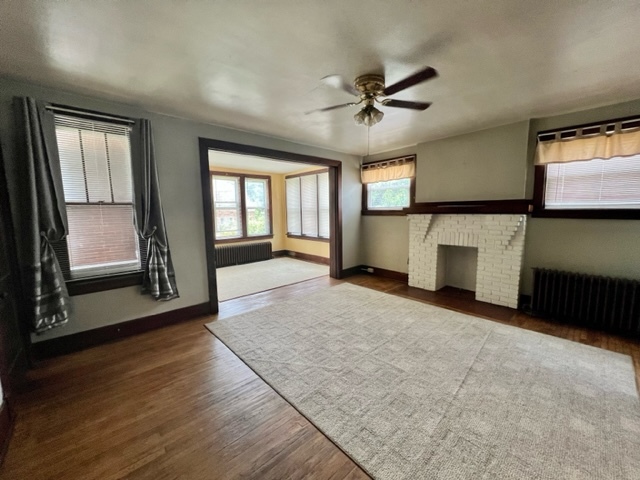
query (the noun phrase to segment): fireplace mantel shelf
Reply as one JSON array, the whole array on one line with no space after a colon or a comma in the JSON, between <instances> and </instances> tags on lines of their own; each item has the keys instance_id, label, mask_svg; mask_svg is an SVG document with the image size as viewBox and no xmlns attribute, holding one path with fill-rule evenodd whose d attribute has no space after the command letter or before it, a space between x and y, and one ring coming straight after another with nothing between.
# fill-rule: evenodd
<instances>
[{"instance_id":1,"label":"fireplace mantel shelf","mask_svg":"<svg viewBox=\"0 0 640 480\"><path fill-rule=\"evenodd\" d=\"M403 209L403 213L408 214L509 214L527 214L533 212L533 201L524 199L510 199L508 200L465 201L435 202L416 203L411 207Z\"/></svg>"}]
</instances>

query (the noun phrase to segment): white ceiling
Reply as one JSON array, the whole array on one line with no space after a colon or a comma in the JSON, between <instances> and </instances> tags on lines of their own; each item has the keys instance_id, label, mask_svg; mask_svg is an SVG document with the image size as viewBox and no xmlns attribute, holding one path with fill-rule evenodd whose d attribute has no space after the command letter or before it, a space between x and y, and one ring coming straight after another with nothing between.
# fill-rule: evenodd
<instances>
[{"instance_id":1,"label":"white ceiling","mask_svg":"<svg viewBox=\"0 0 640 480\"><path fill-rule=\"evenodd\" d=\"M371 154L442 137L526 119L640 98L640 6L637 0L364 0L182 1L175 0L83 1L4 0L0 5L0 73L51 86L139 105L151 110L358 154L367 153L367 128L354 126L352 118L358 107L304 116L304 111L350 101L350 95L319 84L319 78L336 73L351 79L363 73L385 73L388 85L430 64L441 77L393 96L400 99L431 101L435 104L424 113L386 108L384 121L371 129Z\"/></svg>"},{"instance_id":2,"label":"white ceiling","mask_svg":"<svg viewBox=\"0 0 640 480\"><path fill-rule=\"evenodd\" d=\"M301 171L305 169L305 166L295 162L277 161L249 155L244 155L211 150L209 152L209 166L214 169L220 167L238 170L243 170L268 173L285 174Z\"/></svg>"}]
</instances>

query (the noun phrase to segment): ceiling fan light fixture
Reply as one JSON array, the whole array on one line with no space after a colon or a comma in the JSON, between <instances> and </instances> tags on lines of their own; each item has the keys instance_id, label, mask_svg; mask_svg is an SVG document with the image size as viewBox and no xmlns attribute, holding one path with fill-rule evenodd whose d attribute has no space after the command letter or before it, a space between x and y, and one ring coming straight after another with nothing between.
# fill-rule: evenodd
<instances>
[{"instance_id":1,"label":"ceiling fan light fixture","mask_svg":"<svg viewBox=\"0 0 640 480\"><path fill-rule=\"evenodd\" d=\"M354 118L356 125L363 125L370 127L380 122L384 118L384 113L373 106L374 105L369 104L362 108L359 112L354 115Z\"/></svg>"},{"instance_id":2,"label":"ceiling fan light fixture","mask_svg":"<svg viewBox=\"0 0 640 480\"><path fill-rule=\"evenodd\" d=\"M364 112L364 108L363 108L354 115L354 118L356 125L361 125L365 124L366 113Z\"/></svg>"},{"instance_id":3,"label":"ceiling fan light fixture","mask_svg":"<svg viewBox=\"0 0 640 480\"><path fill-rule=\"evenodd\" d=\"M372 106L368 117L370 122L370 126L374 125L378 123L383 119L384 115L384 113L376 108Z\"/></svg>"}]
</instances>

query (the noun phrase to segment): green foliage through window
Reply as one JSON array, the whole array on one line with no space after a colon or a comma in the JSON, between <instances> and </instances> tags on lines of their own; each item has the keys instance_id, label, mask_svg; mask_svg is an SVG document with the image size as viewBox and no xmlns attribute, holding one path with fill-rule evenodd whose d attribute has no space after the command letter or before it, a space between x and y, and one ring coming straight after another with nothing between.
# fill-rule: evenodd
<instances>
[{"instance_id":1,"label":"green foliage through window","mask_svg":"<svg viewBox=\"0 0 640 480\"><path fill-rule=\"evenodd\" d=\"M411 178L395 180L382 182L370 183L366 185L367 191L367 207L370 209L394 209L398 210L410 206L410 192Z\"/></svg>"}]
</instances>

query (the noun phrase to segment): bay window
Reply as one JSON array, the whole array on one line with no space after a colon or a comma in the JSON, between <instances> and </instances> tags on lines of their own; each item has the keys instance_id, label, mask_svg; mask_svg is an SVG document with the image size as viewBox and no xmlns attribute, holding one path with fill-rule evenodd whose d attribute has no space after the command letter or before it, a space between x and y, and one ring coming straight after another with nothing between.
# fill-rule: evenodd
<instances>
[{"instance_id":1,"label":"bay window","mask_svg":"<svg viewBox=\"0 0 640 480\"><path fill-rule=\"evenodd\" d=\"M222 172L212 172L211 181L213 204L215 240L219 242L247 240L272 237L272 228L270 204L271 191L270 180L269 176L250 175Z\"/></svg>"}]
</instances>

